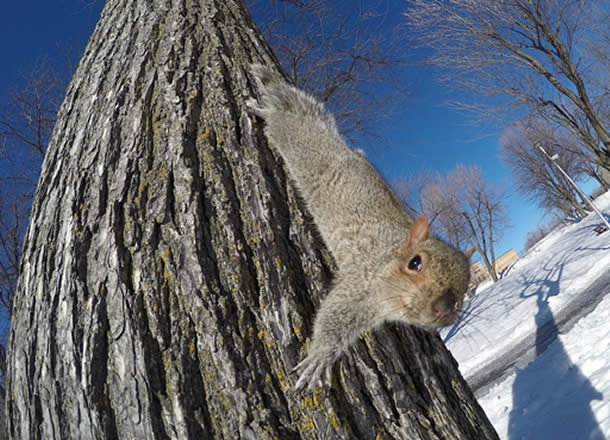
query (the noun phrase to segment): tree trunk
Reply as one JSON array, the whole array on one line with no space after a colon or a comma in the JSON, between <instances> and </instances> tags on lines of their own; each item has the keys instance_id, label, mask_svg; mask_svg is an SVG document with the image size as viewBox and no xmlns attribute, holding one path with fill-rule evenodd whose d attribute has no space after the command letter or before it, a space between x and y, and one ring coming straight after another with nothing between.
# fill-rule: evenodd
<instances>
[{"instance_id":1,"label":"tree trunk","mask_svg":"<svg viewBox=\"0 0 610 440\"><path fill-rule=\"evenodd\" d=\"M457 369L457 365L437 335L396 324L364 336L355 349L335 367L333 388L309 394L294 391L293 369L311 332L314 312L331 277L329 257L311 219L288 182L275 154L267 148L260 121L244 113L244 101L255 94L248 67L253 60L273 65L275 59L239 0L108 0L68 91L46 156L26 236L10 335L6 409L9 434L12 439L329 439L494 439L498 438Z\"/></svg>"},{"instance_id":2,"label":"tree trunk","mask_svg":"<svg viewBox=\"0 0 610 440\"><path fill-rule=\"evenodd\" d=\"M488 273L494 282L498 282L498 277L497 273L495 269L495 260L491 261L488 258L486 253L479 250L479 253L482 259Z\"/></svg>"}]
</instances>

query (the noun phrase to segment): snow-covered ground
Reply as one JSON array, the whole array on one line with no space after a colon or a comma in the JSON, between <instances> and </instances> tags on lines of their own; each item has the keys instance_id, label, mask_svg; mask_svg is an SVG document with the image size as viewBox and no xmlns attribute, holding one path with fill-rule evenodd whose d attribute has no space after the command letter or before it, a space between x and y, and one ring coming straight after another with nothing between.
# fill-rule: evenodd
<instances>
[{"instance_id":1,"label":"snow-covered ground","mask_svg":"<svg viewBox=\"0 0 610 440\"><path fill-rule=\"evenodd\" d=\"M546 237L517 262L501 280L482 289L465 305L466 313L454 328L447 329L442 334L466 378L472 378L484 371L500 355L512 349L528 335L540 336L539 328L544 327L546 333L553 333L556 318L593 282L610 271L610 231L599 235L593 232L594 227L603 223L594 213L580 222L563 226ZM579 320L567 334L562 334L548 346L540 339L536 339L535 359L493 387L479 400L502 439L563 440L597 440L610 439L610 295L607 295L591 313ZM610 192L596 199L595 205L610 218Z\"/></svg>"}]
</instances>

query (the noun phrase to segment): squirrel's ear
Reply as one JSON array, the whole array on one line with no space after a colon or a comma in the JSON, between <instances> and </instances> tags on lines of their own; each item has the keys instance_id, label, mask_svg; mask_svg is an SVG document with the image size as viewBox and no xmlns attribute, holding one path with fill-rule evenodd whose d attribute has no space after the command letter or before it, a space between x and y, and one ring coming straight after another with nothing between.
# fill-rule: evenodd
<instances>
[{"instance_id":1,"label":"squirrel's ear","mask_svg":"<svg viewBox=\"0 0 610 440\"><path fill-rule=\"evenodd\" d=\"M398 258L405 258L409 253L411 248L418 243L428 238L429 232L429 224L425 216L420 216L414 221L409 230L407 238L401 246L398 251Z\"/></svg>"},{"instance_id":2,"label":"squirrel's ear","mask_svg":"<svg viewBox=\"0 0 610 440\"><path fill-rule=\"evenodd\" d=\"M470 259L474 253L476 248L472 247L470 249L464 252L464 256L465 255L467 259Z\"/></svg>"},{"instance_id":3,"label":"squirrel's ear","mask_svg":"<svg viewBox=\"0 0 610 440\"><path fill-rule=\"evenodd\" d=\"M419 216L414 222L411 226L408 234L407 245L412 246L419 242L427 239L429 234L429 224L425 216Z\"/></svg>"}]
</instances>

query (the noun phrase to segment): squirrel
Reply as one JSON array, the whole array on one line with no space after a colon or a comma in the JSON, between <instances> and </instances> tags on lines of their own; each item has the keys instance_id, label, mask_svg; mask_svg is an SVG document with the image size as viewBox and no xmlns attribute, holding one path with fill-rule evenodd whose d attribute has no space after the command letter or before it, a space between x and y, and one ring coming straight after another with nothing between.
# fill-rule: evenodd
<instances>
[{"instance_id":1,"label":"squirrel","mask_svg":"<svg viewBox=\"0 0 610 440\"><path fill-rule=\"evenodd\" d=\"M348 148L338 131L334 117L312 96L294 87L268 67L255 63L251 68L260 93L260 103L254 99L247 100L249 111L267 122L264 131L270 146L279 152L292 179L318 227L321 236L334 258L338 269L330 291L319 307L314 322L313 334L307 356L292 370L300 375L294 388L311 390L318 384L330 384L333 364L363 332L374 328L386 321L399 321L430 330L450 325L458 319L470 278L469 260L475 249L463 252L430 235L428 220L423 216L412 218L365 155Z\"/></svg>"}]
</instances>

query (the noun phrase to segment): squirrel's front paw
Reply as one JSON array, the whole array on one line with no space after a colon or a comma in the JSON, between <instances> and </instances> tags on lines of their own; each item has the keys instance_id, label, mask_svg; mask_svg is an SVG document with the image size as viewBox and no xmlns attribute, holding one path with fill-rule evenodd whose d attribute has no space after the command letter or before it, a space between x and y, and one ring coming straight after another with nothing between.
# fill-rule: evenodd
<instances>
[{"instance_id":1,"label":"squirrel's front paw","mask_svg":"<svg viewBox=\"0 0 610 440\"><path fill-rule=\"evenodd\" d=\"M310 350L306 358L299 363L292 371L300 374L294 389L299 390L306 387L310 392L317 385L330 385L332 369L336 357L319 350Z\"/></svg>"}]
</instances>

